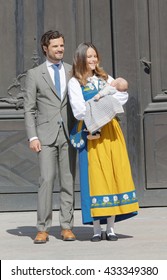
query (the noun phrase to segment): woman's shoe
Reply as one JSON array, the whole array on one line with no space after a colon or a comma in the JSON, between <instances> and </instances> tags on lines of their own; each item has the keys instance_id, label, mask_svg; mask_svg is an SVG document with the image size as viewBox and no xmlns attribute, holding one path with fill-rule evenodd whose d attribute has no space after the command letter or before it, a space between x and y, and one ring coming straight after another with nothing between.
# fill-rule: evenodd
<instances>
[{"instance_id":1,"label":"woman's shoe","mask_svg":"<svg viewBox=\"0 0 167 280\"><path fill-rule=\"evenodd\" d=\"M109 241L117 241L118 240L118 236L114 234L115 235L111 234L107 234L106 232L106 240Z\"/></svg>"},{"instance_id":2,"label":"woman's shoe","mask_svg":"<svg viewBox=\"0 0 167 280\"><path fill-rule=\"evenodd\" d=\"M92 239L91 237L91 242L98 242L102 240L102 236L97 234L95 235L93 235Z\"/></svg>"},{"instance_id":3,"label":"woman's shoe","mask_svg":"<svg viewBox=\"0 0 167 280\"><path fill-rule=\"evenodd\" d=\"M92 140L99 139L101 135L100 132L101 131L98 131L94 134L89 133L87 136L88 141L89 140Z\"/></svg>"}]
</instances>

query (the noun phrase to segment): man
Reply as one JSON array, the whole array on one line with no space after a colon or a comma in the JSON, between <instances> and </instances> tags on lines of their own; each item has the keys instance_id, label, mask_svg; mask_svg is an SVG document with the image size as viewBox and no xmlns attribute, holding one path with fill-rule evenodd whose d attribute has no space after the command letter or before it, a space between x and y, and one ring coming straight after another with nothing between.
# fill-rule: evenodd
<instances>
[{"instance_id":1,"label":"man","mask_svg":"<svg viewBox=\"0 0 167 280\"><path fill-rule=\"evenodd\" d=\"M41 45L43 53L46 57L46 61L42 64L35 68L31 69L27 72L26 85L26 92L24 100L25 121L25 125L29 141L30 149L38 154L40 173L37 208L37 224L38 232L34 240L34 244L45 243L49 240L49 231L52 220L52 202L54 183L56 175L56 170L58 167L60 182L60 208L59 217L61 229L61 236L64 241L74 241L76 238L72 231L73 223L74 199L74 187L75 159L76 153L70 144L68 138L75 121L72 113L67 94L67 83L70 77L71 66L63 62L64 48L64 36L57 31L50 30L44 34L41 39Z\"/></svg>"}]
</instances>

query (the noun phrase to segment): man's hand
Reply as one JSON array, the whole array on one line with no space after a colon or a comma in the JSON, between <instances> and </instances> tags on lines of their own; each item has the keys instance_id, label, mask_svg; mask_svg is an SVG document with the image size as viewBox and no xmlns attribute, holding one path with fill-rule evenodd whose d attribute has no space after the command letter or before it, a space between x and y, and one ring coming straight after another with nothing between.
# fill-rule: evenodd
<instances>
[{"instance_id":1,"label":"man's hand","mask_svg":"<svg viewBox=\"0 0 167 280\"><path fill-rule=\"evenodd\" d=\"M33 140L32 140L29 145L30 149L35 152L40 152L41 150L41 144L39 140L37 139Z\"/></svg>"}]
</instances>

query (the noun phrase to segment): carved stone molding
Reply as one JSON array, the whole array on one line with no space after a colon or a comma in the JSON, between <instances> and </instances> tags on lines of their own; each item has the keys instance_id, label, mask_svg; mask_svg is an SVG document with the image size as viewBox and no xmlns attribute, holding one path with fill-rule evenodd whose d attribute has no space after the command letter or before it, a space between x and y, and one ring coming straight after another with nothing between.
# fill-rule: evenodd
<instances>
[{"instance_id":1,"label":"carved stone molding","mask_svg":"<svg viewBox=\"0 0 167 280\"><path fill-rule=\"evenodd\" d=\"M18 77L14 78L13 82L7 89L7 91L8 97L4 97L0 98L0 104L2 101L5 105L6 104L14 105L14 106L16 110L21 109L23 108L23 104L24 96L26 90L25 86L25 82L27 71L27 70L25 71L17 76ZM31 58L33 62L33 64L32 68L34 68L39 65L39 62L40 58L36 50L34 50L33 55Z\"/></svg>"}]
</instances>

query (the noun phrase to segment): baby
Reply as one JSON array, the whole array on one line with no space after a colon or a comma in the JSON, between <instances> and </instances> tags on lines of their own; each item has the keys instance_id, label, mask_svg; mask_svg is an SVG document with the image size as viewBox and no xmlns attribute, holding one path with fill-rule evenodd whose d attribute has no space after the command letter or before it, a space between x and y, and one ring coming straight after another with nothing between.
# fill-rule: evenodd
<instances>
[{"instance_id":1,"label":"baby","mask_svg":"<svg viewBox=\"0 0 167 280\"><path fill-rule=\"evenodd\" d=\"M98 101L99 99L108 94L114 94L115 92L115 90L117 90L121 92L124 92L128 90L128 82L124 79L120 77L111 82L111 84L106 84L99 92L99 93L94 96L94 100ZM93 133L89 133L87 136L88 139L91 140L100 138L100 131L101 131L100 129Z\"/></svg>"},{"instance_id":2,"label":"baby","mask_svg":"<svg viewBox=\"0 0 167 280\"><path fill-rule=\"evenodd\" d=\"M116 79L111 82L111 84L106 84L99 92L99 93L94 96L95 101L96 100L98 100L102 97L108 94L112 94L115 93L115 89L119 91L124 92L128 90L128 82L124 79L120 77Z\"/></svg>"}]
</instances>

